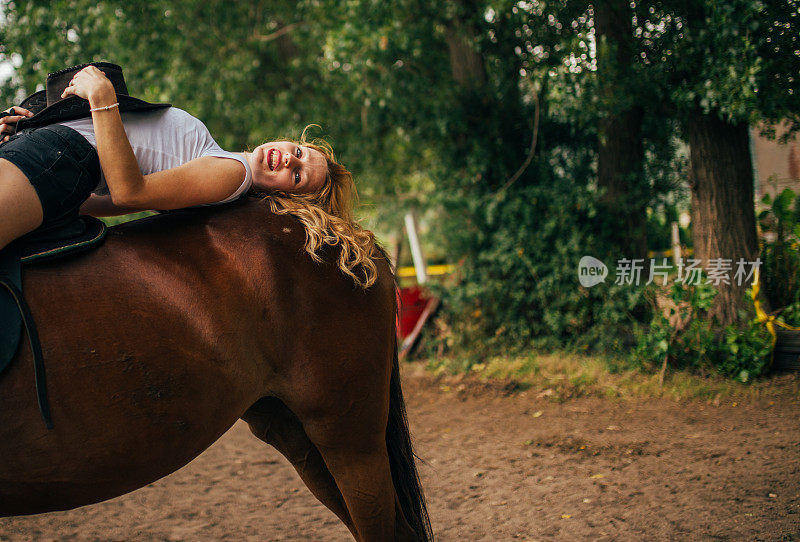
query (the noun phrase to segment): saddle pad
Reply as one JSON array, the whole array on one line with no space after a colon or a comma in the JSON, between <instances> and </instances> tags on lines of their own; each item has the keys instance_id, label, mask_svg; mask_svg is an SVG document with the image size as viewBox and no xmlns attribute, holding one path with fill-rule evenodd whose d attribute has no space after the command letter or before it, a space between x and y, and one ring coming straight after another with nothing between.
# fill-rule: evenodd
<instances>
[{"instance_id":1,"label":"saddle pad","mask_svg":"<svg viewBox=\"0 0 800 542\"><path fill-rule=\"evenodd\" d=\"M43 262L61 258L67 256L71 256L96 247L103 241L107 232L107 226L100 220L90 216L79 216L76 220L72 220L67 224L39 232L35 237L22 237L21 259L22 263L27 264Z\"/></svg>"}]
</instances>

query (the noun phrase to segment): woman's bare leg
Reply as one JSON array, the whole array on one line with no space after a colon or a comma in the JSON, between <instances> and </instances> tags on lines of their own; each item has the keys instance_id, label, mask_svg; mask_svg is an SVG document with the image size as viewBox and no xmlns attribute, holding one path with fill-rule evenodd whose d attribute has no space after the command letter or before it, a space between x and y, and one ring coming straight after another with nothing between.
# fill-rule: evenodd
<instances>
[{"instance_id":1,"label":"woman's bare leg","mask_svg":"<svg viewBox=\"0 0 800 542\"><path fill-rule=\"evenodd\" d=\"M0 158L0 250L14 240L35 229L43 222L43 212L41 203L35 190L21 170L8 160Z\"/></svg>"}]
</instances>

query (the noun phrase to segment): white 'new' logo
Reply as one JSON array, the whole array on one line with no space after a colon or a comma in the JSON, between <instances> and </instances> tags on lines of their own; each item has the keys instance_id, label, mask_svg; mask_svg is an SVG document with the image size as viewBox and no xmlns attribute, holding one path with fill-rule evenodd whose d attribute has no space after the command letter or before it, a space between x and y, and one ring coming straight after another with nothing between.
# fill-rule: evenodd
<instances>
[{"instance_id":1,"label":"white 'new' logo","mask_svg":"<svg viewBox=\"0 0 800 542\"><path fill-rule=\"evenodd\" d=\"M580 284L587 288L594 286L604 281L608 274L608 268L603 262L591 256L583 256L579 263L579 268L578 272Z\"/></svg>"}]
</instances>

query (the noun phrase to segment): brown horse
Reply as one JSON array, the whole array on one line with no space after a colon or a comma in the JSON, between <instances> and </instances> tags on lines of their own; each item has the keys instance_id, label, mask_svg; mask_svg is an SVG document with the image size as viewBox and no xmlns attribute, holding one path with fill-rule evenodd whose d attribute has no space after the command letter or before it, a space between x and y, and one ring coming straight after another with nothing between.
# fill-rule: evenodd
<instances>
[{"instance_id":1,"label":"brown horse","mask_svg":"<svg viewBox=\"0 0 800 542\"><path fill-rule=\"evenodd\" d=\"M257 437L286 455L312 493L344 522L357 540L430 540L432 536L410 442L398 372L394 282L385 259L378 262L380 279L364 291L331 264L315 264L303 250L305 232L297 219L271 214L265 202L251 198L223 208L191 210L153 217L112 228L103 247L80 258L27 268L23 277L25 294L38 325L44 353L54 429L47 430L39 415L33 385L33 368L27 343L22 345L12 366L0 378L0 517L68 509L112 498L145 485L189 463L242 417Z\"/></svg>"}]
</instances>

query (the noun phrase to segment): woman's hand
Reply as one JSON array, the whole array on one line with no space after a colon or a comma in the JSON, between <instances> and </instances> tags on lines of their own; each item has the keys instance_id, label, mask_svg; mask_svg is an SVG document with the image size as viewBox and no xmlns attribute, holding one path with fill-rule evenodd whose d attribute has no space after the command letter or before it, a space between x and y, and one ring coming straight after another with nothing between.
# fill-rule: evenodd
<instances>
[{"instance_id":1,"label":"woman's hand","mask_svg":"<svg viewBox=\"0 0 800 542\"><path fill-rule=\"evenodd\" d=\"M32 112L24 108L17 106L13 106L3 112L4 113L10 113L10 115L6 115L0 118L0 142L6 142L16 131L16 123L23 118L33 116Z\"/></svg>"},{"instance_id":2,"label":"woman's hand","mask_svg":"<svg viewBox=\"0 0 800 542\"><path fill-rule=\"evenodd\" d=\"M94 66L90 65L77 72L61 95L61 99L72 95L87 99L92 107L109 105L115 102L116 95L112 84L101 70Z\"/></svg>"}]
</instances>

